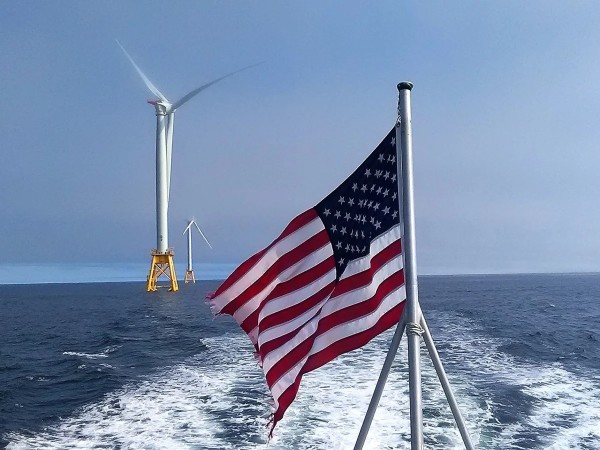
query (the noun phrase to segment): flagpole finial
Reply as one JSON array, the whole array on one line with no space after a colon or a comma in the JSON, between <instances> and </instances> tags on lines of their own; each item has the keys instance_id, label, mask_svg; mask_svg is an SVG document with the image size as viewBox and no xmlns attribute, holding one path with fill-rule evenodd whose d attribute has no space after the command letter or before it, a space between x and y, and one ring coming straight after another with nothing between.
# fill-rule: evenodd
<instances>
[{"instance_id":1,"label":"flagpole finial","mask_svg":"<svg viewBox=\"0 0 600 450\"><path fill-rule=\"evenodd\" d=\"M412 82L406 81L398 83L397 87L399 91L406 90L412 90L413 86L414 86Z\"/></svg>"}]
</instances>

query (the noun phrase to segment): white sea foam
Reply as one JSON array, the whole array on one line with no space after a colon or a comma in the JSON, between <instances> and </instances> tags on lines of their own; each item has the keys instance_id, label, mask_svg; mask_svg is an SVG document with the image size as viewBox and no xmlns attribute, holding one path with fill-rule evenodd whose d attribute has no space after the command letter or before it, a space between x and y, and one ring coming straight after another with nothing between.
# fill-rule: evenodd
<instances>
[{"instance_id":1,"label":"white sea foam","mask_svg":"<svg viewBox=\"0 0 600 450\"><path fill-rule=\"evenodd\" d=\"M49 381L48 378L41 376L27 376L26 379L30 381L45 382Z\"/></svg>"},{"instance_id":2,"label":"white sea foam","mask_svg":"<svg viewBox=\"0 0 600 450\"><path fill-rule=\"evenodd\" d=\"M264 398L244 406L238 403L245 390L263 387L260 369L256 366L245 337L238 336L233 338L225 337L207 341L209 352L182 364L164 369L147 377L108 394L98 402L83 407L70 417L66 418L36 434L12 433L5 437L10 441L9 449L44 448L49 449L84 448L125 448L180 449L187 448L220 449L231 448L230 442L236 438L232 432L228 436L223 423L228 421L231 427L251 421L249 428L251 437L266 436L269 407ZM232 349L239 349L241 356L225 353Z\"/></svg>"},{"instance_id":3,"label":"white sea foam","mask_svg":"<svg viewBox=\"0 0 600 450\"><path fill-rule=\"evenodd\" d=\"M391 333L387 333L375 339L371 345L341 357L317 371L305 375L297 400L293 403L277 430L274 442L282 448L315 449L349 449L353 447L384 360ZM410 428L407 366L405 362L406 344L402 343L397 360L388 378L386 389L374 418L364 449L409 448ZM434 414L425 420L429 446L433 445L437 448L461 448L460 434L452 428L450 414L443 402L443 392L433 381L434 372L431 365L423 364L423 397L430 411L435 410ZM486 411L481 409L473 398L466 398L460 405L468 412L467 417L474 420L487 415Z\"/></svg>"},{"instance_id":4,"label":"white sea foam","mask_svg":"<svg viewBox=\"0 0 600 450\"><path fill-rule=\"evenodd\" d=\"M391 331L378 337L366 347L341 357L316 371L305 375L297 398L275 430L274 438L267 445L268 420L272 410L272 402L261 371L252 355L252 348L247 338L240 333L202 340L208 351L181 364L158 371L141 380L130 383L37 434L8 434L9 449L115 447L119 448L280 449L352 449L391 337ZM542 448L547 449L600 448L600 412L595 404L600 395L600 381L573 374L560 364L535 365L519 360L498 350L506 342L487 337L465 319L448 314L434 331L436 339L450 345L444 352L450 379L476 448L499 449ZM409 448L409 407L406 344L403 340L365 447L369 449ZM432 366L423 353L423 401L425 408L426 447L437 449L462 449L462 443ZM501 383L527 396L532 406L529 413L509 424L501 423L494 414L506 407L498 403L493 390L476 390L481 383ZM537 443L524 443L523 435L530 432L539 434Z\"/></svg>"},{"instance_id":5,"label":"white sea foam","mask_svg":"<svg viewBox=\"0 0 600 450\"><path fill-rule=\"evenodd\" d=\"M88 359L92 359L105 358L109 355L102 353L93 354L81 352L76 352L66 351L68 352L63 352L63 355L80 357Z\"/></svg>"},{"instance_id":6,"label":"white sea foam","mask_svg":"<svg viewBox=\"0 0 600 450\"><path fill-rule=\"evenodd\" d=\"M497 382L513 388L526 396L531 405L531 411L513 423L500 425L489 422L480 431L480 447L485 448L511 449L538 448L555 450L572 449L600 449L600 409L597 402L600 397L600 380L593 376L588 377L573 373L565 368L561 363L533 364L519 359L498 350L509 341L487 337L474 325L463 318L453 315L448 315L441 330L442 336L455 336L450 342L449 356L463 365L462 374L465 379L481 379L490 384ZM506 406L495 403L489 397L486 401L495 412ZM468 394L476 397L479 392L473 391ZM536 436L534 441L528 441L528 436Z\"/></svg>"},{"instance_id":7,"label":"white sea foam","mask_svg":"<svg viewBox=\"0 0 600 450\"><path fill-rule=\"evenodd\" d=\"M113 346L108 346L100 353L90 353L80 352L66 351L62 353L63 355L80 357L81 358L89 359L94 360L92 359L106 358L112 353L122 346L120 345L111 345Z\"/></svg>"}]
</instances>

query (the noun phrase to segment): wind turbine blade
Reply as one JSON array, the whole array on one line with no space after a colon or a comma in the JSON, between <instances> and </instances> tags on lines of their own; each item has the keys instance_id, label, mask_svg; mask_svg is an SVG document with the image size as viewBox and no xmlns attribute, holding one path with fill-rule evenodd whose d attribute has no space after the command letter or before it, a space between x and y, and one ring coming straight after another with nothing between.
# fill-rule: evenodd
<instances>
[{"instance_id":1,"label":"wind turbine blade","mask_svg":"<svg viewBox=\"0 0 600 450\"><path fill-rule=\"evenodd\" d=\"M167 103L168 101L166 98L146 76L118 40L116 40L117 43L127 57L138 73L146 85L149 90L156 96Z\"/></svg>"},{"instance_id":2,"label":"wind turbine blade","mask_svg":"<svg viewBox=\"0 0 600 450\"><path fill-rule=\"evenodd\" d=\"M196 227L210 248L213 249L212 245L210 243L198 225L195 221L193 223Z\"/></svg>"},{"instance_id":3,"label":"wind turbine blade","mask_svg":"<svg viewBox=\"0 0 600 450\"><path fill-rule=\"evenodd\" d=\"M172 109L174 110L180 107L199 93L204 90L222 80L240 72L249 69L258 65L263 64L260 62L244 67L233 72L227 74L216 79L193 90L174 103L173 102Z\"/></svg>"},{"instance_id":4,"label":"wind turbine blade","mask_svg":"<svg viewBox=\"0 0 600 450\"><path fill-rule=\"evenodd\" d=\"M191 233L190 226L191 228L191 226L194 222L192 221L191 220L185 229L182 234L185 235L185 234L189 229Z\"/></svg>"}]
</instances>

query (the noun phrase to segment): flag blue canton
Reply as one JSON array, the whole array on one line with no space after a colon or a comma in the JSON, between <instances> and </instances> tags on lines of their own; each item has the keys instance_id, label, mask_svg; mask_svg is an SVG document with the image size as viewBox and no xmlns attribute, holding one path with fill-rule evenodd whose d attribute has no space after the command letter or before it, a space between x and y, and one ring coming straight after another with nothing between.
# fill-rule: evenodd
<instances>
[{"instance_id":1,"label":"flag blue canton","mask_svg":"<svg viewBox=\"0 0 600 450\"><path fill-rule=\"evenodd\" d=\"M336 264L337 280L341 276L348 263L369 253L371 241L400 222L398 195L397 162L395 135L394 127L378 146L355 172L328 196L314 207L324 224L333 247Z\"/></svg>"}]
</instances>

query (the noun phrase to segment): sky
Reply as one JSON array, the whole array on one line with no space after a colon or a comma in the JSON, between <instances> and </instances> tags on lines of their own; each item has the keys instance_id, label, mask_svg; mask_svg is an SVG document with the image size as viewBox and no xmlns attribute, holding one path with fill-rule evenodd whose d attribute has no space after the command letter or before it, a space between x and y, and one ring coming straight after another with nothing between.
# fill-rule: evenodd
<instances>
[{"instance_id":1,"label":"sky","mask_svg":"<svg viewBox=\"0 0 600 450\"><path fill-rule=\"evenodd\" d=\"M182 233L188 218L194 216L213 245L212 251L195 239L195 260L208 264L237 264L270 243L294 216L316 204L350 174L375 147L395 123L398 81L413 81L412 99L417 258L419 274L600 271L600 181L600 128L595 123L600 114L600 3L593 1L384 1L265 2L173 1L0 2L0 88L2 92L0 191L0 264L150 263L150 250L156 246L155 215L155 111L146 101L153 98L116 44L117 38L159 89L171 100L225 73L264 60L261 65L216 84L179 109L176 114L169 213L170 239L182 272L187 244Z\"/></svg>"}]
</instances>

